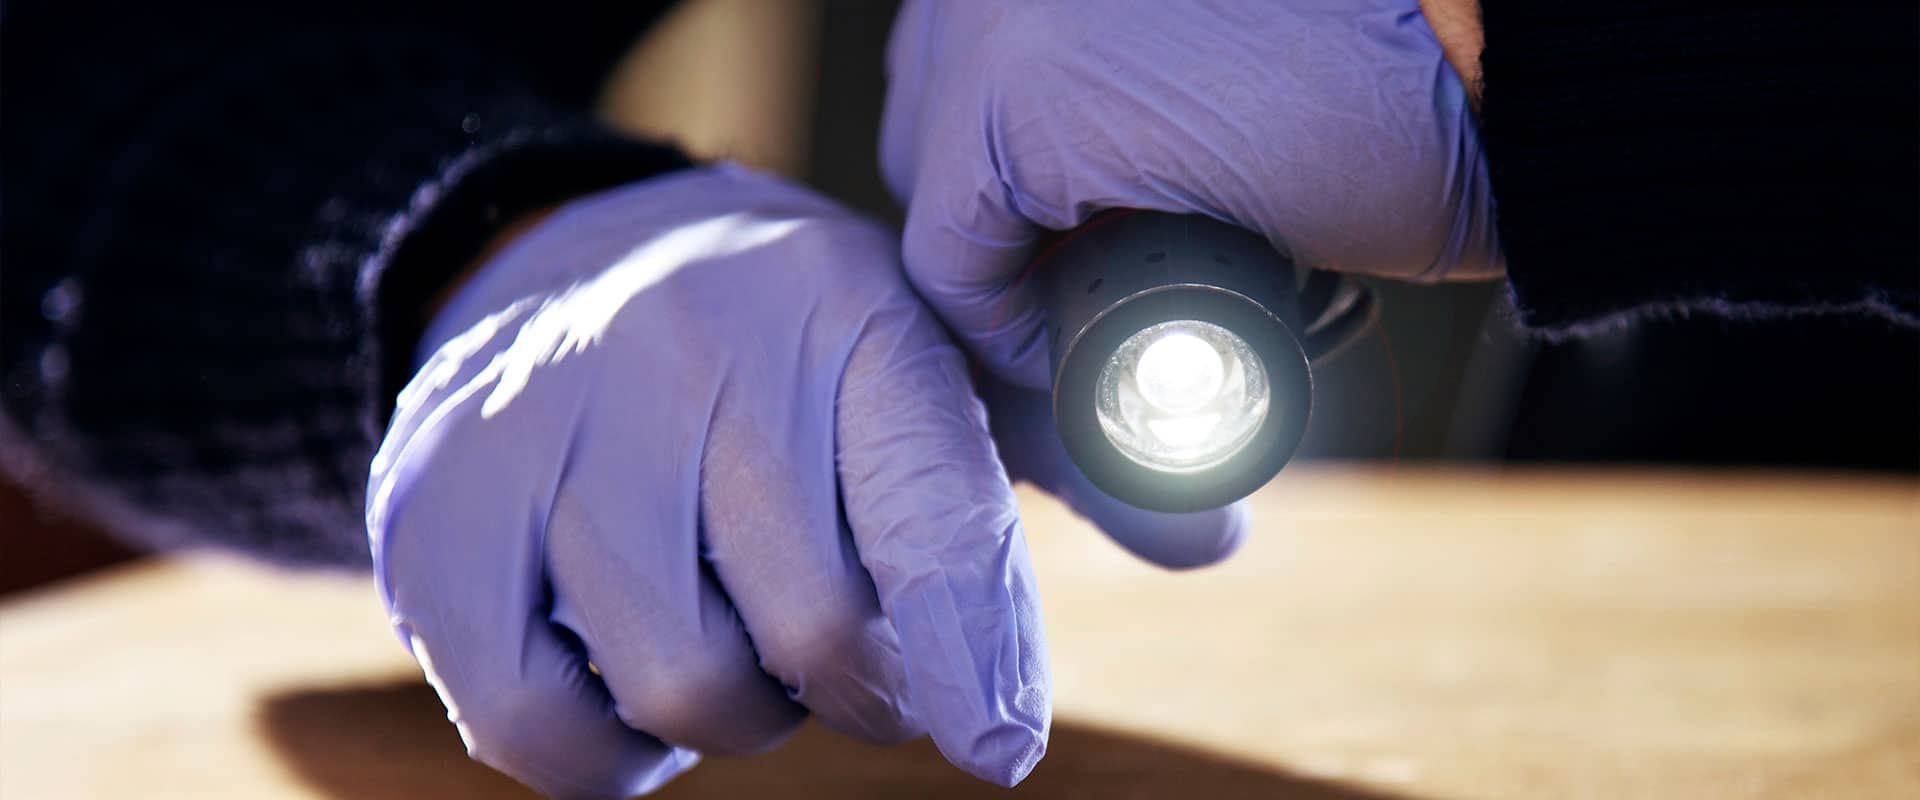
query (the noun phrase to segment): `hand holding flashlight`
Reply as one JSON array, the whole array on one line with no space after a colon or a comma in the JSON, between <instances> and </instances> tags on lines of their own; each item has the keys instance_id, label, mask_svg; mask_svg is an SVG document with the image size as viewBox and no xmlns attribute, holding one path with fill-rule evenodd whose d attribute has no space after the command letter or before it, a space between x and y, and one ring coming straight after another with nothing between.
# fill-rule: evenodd
<instances>
[{"instance_id":1,"label":"hand holding flashlight","mask_svg":"<svg viewBox=\"0 0 1920 800\"><path fill-rule=\"evenodd\" d=\"M1142 0L980 0L960 4L913 0L904 6L892 36L881 159L889 184L908 208L902 255L911 282L980 360L1015 384L1039 390L1052 385L1052 345L1037 275L1022 279L1046 232L1073 229L1104 208L1127 208L1214 217L1256 233L1287 260L1302 267L1427 280L1488 276L1502 269L1485 166L1464 90L1413 0L1279 3L1243 0L1195 4Z\"/></svg>"}]
</instances>

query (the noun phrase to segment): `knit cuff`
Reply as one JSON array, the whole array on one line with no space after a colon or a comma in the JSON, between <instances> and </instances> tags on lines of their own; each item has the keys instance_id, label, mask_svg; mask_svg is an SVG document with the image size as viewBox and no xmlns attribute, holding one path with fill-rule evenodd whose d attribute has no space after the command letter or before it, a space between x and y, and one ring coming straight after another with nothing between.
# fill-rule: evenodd
<instances>
[{"instance_id":1,"label":"knit cuff","mask_svg":"<svg viewBox=\"0 0 1920 800\"><path fill-rule=\"evenodd\" d=\"M625 140L601 128L582 111L554 105L522 84L506 66L459 42L403 33L342 34L322 27L269 40L169 41L166 51L184 62L168 70L130 71L81 99L102 106L53 135L10 146L7 189L45 200L6 216L5 411L4 440L11 469L138 543L163 548L217 544L288 564L360 566L368 561L363 515L367 471L395 391L405 379L418 304L471 258L495 228L515 213L685 165L673 149ZM8 109L30 117L41 97L11 98ZM55 161L65 149L102 156Z\"/></svg>"},{"instance_id":2,"label":"knit cuff","mask_svg":"<svg viewBox=\"0 0 1920 800\"><path fill-rule=\"evenodd\" d=\"M371 425L383 430L399 391L411 377L414 349L424 326L423 312L433 297L461 272L499 231L524 214L580 196L689 166L686 157L672 147L640 142L615 136L592 122L578 121L534 131L517 130L497 142L476 147L451 162L439 178L421 185L407 223L396 225L397 234L368 263L361 283L364 301L372 309L374 354L380 365Z\"/></svg>"}]
</instances>

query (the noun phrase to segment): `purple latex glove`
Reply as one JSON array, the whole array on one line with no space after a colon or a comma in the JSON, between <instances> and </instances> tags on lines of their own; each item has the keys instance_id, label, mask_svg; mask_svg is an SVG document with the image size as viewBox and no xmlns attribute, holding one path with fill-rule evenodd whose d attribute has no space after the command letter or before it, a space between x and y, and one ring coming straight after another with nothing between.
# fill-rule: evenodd
<instances>
[{"instance_id":1,"label":"purple latex glove","mask_svg":"<svg viewBox=\"0 0 1920 800\"><path fill-rule=\"evenodd\" d=\"M746 753L776 745L810 712L831 728L874 741L898 741L927 732L955 765L1001 785L1019 781L1043 754L1050 718L1048 670L1038 600L1013 497L962 355L903 281L890 234L799 188L724 165L685 171L571 202L494 256L436 317L421 347L425 361L403 394L374 466L367 514L381 596L475 757L555 797L614 797L646 792L694 764L698 753Z\"/></svg>"},{"instance_id":2,"label":"purple latex glove","mask_svg":"<svg viewBox=\"0 0 1920 800\"><path fill-rule=\"evenodd\" d=\"M1021 276L1041 229L1068 229L1107 206L1203 213L1261 232L1305 266L1418 279L1489 277L1502 271L1487 176L1465 92L1414 0L1219 0L1204 3L1161 0L908 0L892 33L881 161L891 188L909 208L902 253L911 282L969 348L996 372L1019 385L1042 389L1049 384L1046 321Z\"/></svg>"}]
</instances>

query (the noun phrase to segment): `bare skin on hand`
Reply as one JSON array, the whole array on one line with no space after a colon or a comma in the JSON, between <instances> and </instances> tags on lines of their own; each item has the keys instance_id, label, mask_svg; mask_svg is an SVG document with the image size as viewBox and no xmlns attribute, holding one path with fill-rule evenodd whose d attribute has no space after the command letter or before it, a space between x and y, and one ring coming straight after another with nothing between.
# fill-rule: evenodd
<instances>
[{"instance_id":1,"label":"bare skin on hand","mask_svg":"<svg viewBox=\"0 0 1920 800\"><path fill-rule=\"evenodd\" d=\"M1470 102L1477 112L1480 106L1483 85L1481 73L1480 58L1485 43L1478 0L1421 0L1420 7L1437 37L1449 62L1460 77L1468 93Z\"/></svg>"}]
</instances>

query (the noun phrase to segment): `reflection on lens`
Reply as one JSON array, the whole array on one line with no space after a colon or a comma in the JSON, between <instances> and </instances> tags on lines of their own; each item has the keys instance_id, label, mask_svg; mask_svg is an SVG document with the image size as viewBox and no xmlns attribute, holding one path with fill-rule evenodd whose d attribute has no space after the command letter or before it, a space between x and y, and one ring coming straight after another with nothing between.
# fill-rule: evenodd
<instances>
[{"instance_id":1,"label":"reflection on lens","mask_svg":"<svg viewBox=\"0 0 1920 800\"><path fill-rule=\"evenodd\" d=\"M1269 389L1262 362L1244 340L1220 326L1196 320L1178 320L1150 326L1125 340L1103 367L1098 381L1096 413L1104 434L1124 455L1145 466L1167 472L1193 472L1217 465L1242 449L1259 428L1268 411Z\"/></svg>"}]
</instances>

